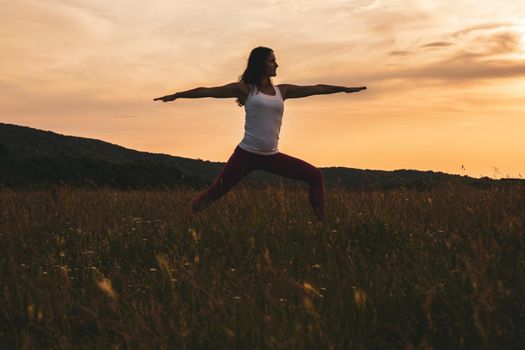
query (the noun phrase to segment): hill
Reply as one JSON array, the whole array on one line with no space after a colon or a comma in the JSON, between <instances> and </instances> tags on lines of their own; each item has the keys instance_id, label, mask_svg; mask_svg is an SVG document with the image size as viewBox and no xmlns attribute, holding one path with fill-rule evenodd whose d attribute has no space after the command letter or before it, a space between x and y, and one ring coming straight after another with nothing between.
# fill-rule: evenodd
<instances>
[{"instance_id":1,"label":"hill","mask_svg":"<svg viewBox=\"0 0 525 350\"><path fill-rule=\"evenodd\" d=\"M224 163L137 151L99 140L72 136L67 136L23 126L0 123L0 184L5 187L16 188L38 188L61 184L67 184L77 186L101 186L121 188L155 188L183 186L200 187L209 185L218 174ZM326 185L330 187L357 188L391 188L395 187L426 188L448 183L464 183L477 186L489 186L497 182L488 178L478 179L429 171L404 170L388 171L364 170L340 167L320 168L325 177ZM302 186L302 184L267 173L256 171L248 176L244 181L253 185L269 185ZM515 182L524 183L520 180L500 180L499 182Z\"/></svg>"},{"instance_id":2,"label":"hill","mask_svg":"<svg viewBox=\"0 0 525 350\"><path fill-rule=\"evenodd\" d=\"M43 187L59 184L68 184L78 186L91 185L124 188L146 188L182 186L201 186L205 184L204 175L212 168L220 168L220 164L210 164L200 161L193 161L178 157L136 151L98 140L71 136L66 136L51 132L20 126L0 123L0 183L7 187Z\"/></svg>"}]
</instances>

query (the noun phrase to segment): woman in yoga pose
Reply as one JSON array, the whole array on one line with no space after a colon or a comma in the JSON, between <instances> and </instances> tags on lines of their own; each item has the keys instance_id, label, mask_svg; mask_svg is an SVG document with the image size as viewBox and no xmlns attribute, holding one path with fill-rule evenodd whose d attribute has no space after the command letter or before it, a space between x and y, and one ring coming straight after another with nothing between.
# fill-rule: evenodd
<instances>
[{"instance_id":1,"label":"woman in yoga pose","mask_svg":"<svg viewBox=\"0 0 525 350\"><path fill-rule=\"evenodd\" d=\"M245 71L240 77L239 81L222 86L207 88L201 87L153 99L165 102L172 101L179 98L201 98L205 97L224 98L235 98L239 106L244 106L246 111L244 137L238 145L211 187L197 197L192 203L192 212L196 213L223 196L244 177L250 172L257 169L267 171L281 176L306 182L309 186L309 201L319 222L324 222L326 218L324 183L322 172L312 165L304 161L279 152L278 143L284 107L283 103L286 99L341 92L349 93L356 92L366 89L366 87L347 87L326 85L301 86L289 84L273 85L271 77L276 75L276 70L278 66L273 50L265 47L257 47L251 51Z\"/></svg>"}]
</instances>

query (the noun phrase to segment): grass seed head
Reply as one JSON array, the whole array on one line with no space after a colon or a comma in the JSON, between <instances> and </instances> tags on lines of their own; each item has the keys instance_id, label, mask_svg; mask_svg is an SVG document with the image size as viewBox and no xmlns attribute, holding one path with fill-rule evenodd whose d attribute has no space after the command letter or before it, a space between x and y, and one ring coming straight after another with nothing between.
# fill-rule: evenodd
<instances>
[{"instance_id":1,"label":"grass seed head","mask_svg":"<svg viewBox=\"0 0 525 350\"><path fill-rule=\"evenodd\" d=\"M105 294L111 298L115 300L117 299L117 294L113 288L112 285L111 280L107 278L103 277L102 277L98 280L97 284L98 288Z\"/></svg>"},{"instance_id":2,"label":"grass seed head","mask_svg":"<svg viewBox=\"0 0 525 350\"><path fill-rule=\"evenodd\" d=\"M356 305L359 310L364 310L365 307L367 302L367 296L366 292L357 288L357 289L354 290L354 301Z\"/></svg>"},{"instance_id":3,"label":"grass seed head","mask_svg":"<svg viewBox=\"0 0 525 350\"><path fill-rule=\"evenodd\" d=\"M303 283L303 288L304 290L313 294L317 296L319 296L321 295L317 289L313 287L310 283L306 282Z\"/></svg>"}]
</instances>

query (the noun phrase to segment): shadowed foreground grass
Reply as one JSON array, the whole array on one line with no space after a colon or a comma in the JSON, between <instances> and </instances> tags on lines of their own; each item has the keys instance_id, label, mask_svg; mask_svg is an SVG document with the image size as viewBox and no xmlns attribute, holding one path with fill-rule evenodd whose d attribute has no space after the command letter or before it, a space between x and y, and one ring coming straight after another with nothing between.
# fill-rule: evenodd
<instances>
[{"instance_id":1,"label":"shadowed foreground grass","mask_svg":"<svg viewBox=\"0 0 525 350\"><path fill-rule=\"evenodd\" d=\"M367 192L328 190L328 225L312 225L313 213L308 204L306 190L254 189L241 185L192 221L185 213L191 199L198 193L190 190L117 192L106 190L91 191L65 188L54 192L0 192L0 348L237 348L241 349L288 348L519 348L525 344L525 188L513 187L484 190L463 187L443 188L425 192L402 190Z\"/></svg>"}]
</instances>

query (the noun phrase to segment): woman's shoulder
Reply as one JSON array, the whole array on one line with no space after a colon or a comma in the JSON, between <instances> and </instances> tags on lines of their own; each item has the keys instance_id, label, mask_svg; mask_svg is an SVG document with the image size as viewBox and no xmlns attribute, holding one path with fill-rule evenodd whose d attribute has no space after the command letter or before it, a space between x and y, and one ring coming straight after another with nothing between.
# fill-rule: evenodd
<instances>
[{"instance_id":1,"label":"woman's shoulder","mask_svg":"<svg viewBox=\"0 0 525 350\"><path fill-rule=\"evenodd\" d=\"M239 97L239 101L241 102L241 105L245 105L244 104L252 94L256 92L256 90L255 86L240 81L235 84L237 84L237 88L241 93Z\"/></svg>"},{"instance_id":2,"label":"woman's shoulder","mask_svg":"<svg viewBox=\"0 0 525 350\"><path fill-rule=\"evenodd\" d=\"M242 93L244 95L247 97L252 94L255 90L256 88L252 84L248 84L240 81L236 83L237 85L237 87Z\"/></svg>"},{"instance_id":3,"label":"woman's shoulder","mask_svg":"<svg viewBox=\"0 0 525 350\"><path fill-rule=\"evenodd\" d=\"M286 99L288 88L292 85L288 84L276 84L275 86L277 87L280 93L283 100Z\"/></svg>"},{"instance_id":4,"label":"woman's shoulder","mask_svg":"<svg viewBox=\"0 0 525 350\"><path fill-rule=\"evenodd\" d=\"M280 92L286 91L288 87L292 86L289 84L277 84L274 86L277 86L279 88Z\"/></svg>"}]
</instances>

